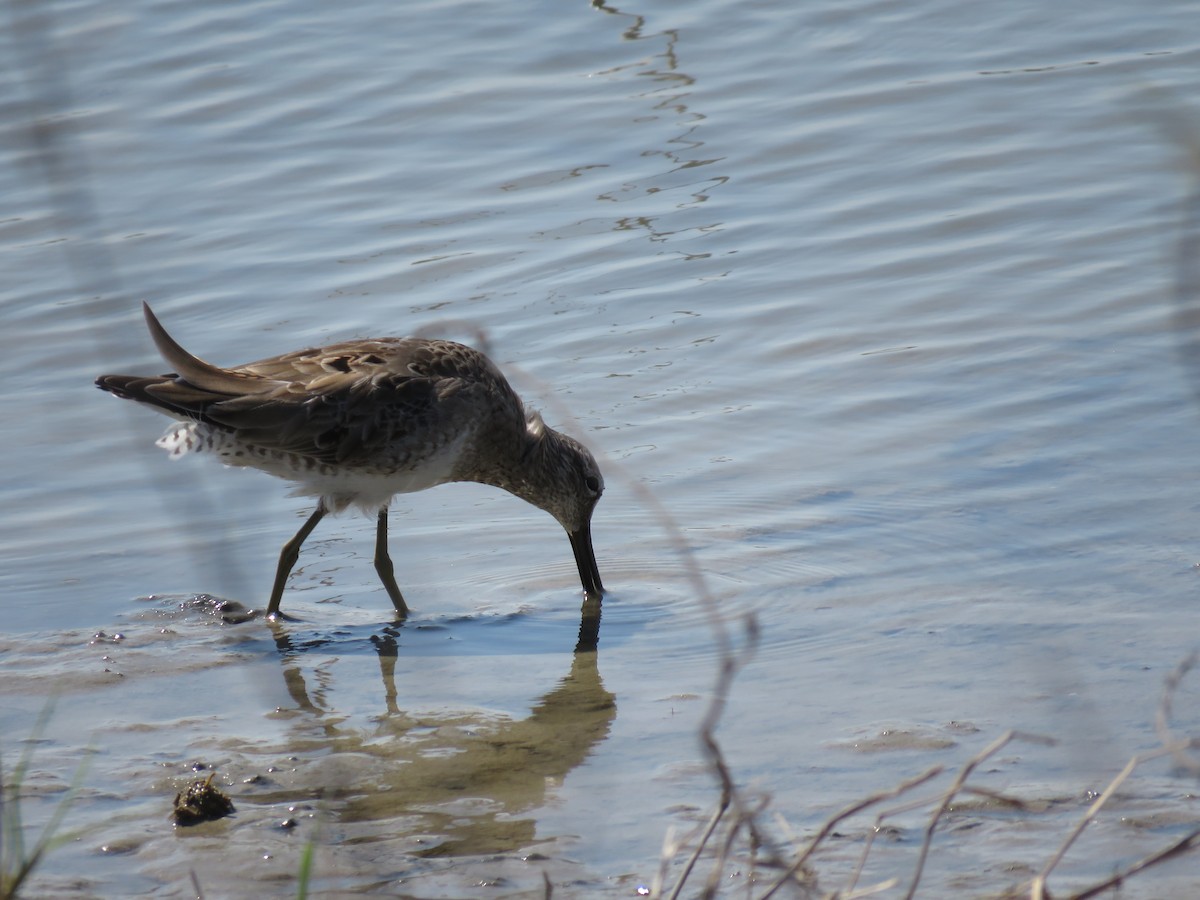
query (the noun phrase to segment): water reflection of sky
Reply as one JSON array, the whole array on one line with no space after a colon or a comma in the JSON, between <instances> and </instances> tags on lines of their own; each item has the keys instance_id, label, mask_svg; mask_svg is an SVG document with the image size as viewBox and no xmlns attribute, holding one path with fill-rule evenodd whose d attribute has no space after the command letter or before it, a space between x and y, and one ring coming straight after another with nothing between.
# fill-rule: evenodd
<instances>
[{"instance_id":1,"label":"water reflection of sky","mask_svg":"<svg viewBox=\"0 0 1200 900\"><path fill-rule=\"evenodd\" d=\"M670 542L630 484L645 485L677 519L724 611L756 611L763 642L736 684L721 735L735 773L766 788L795 828L816 827L831 810L938 762L954 766L1011 726L1058 736L1058 748L1024 747L996 761L997 774L1051 810L1020 825L1039 847L1061 839L1071 804L1154 741L1153 712L1165 675L1192 644L1195 410L1174 262L1186 157L1155 119L1187 116L1169 98L1194 96L1195 64L1184 7L917 4L904 7L731 6L715 0L674 9L492 7L485 4L158 6L127 15L85 1L56 13L57 68L0 71L10 112L0 136L2 370L6 386L0 584L5 606L3 734L27 734L47 692L60 695L37 759L46 786L65 787L88 743L97 748L77 819L101 837L59 849L46 892L77 875L101 893L161 890L194 869L203 885L290 883L302 843L317 834L330 890L420 880L429 895L501 875L512 890L541 890L540 867L589 896L630 892L654 873L665 828L702 822L716 794L694 734L716 671L711 632ZM137 315L148 298L197 354L226 365L336 339L468 322L535 405L606 455L608 489L594 527L606 598L597 655L578 655L579 603L556 526L519 502L471 485L413 495L394 508L392 554L416 617L389 638L388 604L373 581L370 522L344 517L306 548L291 584L297 614L282 643L258 620L233 625L178 603L204 591L258 605L280 546L306 510L266 477L168 461L151 445L162 423L121 410L90 386L99 371L158 367ZM983 814L955 835L928 883L995 889L987 873L1034 862L1011 818ZM237 783L238 817L183 839L161 833L171 797L199 759ZM1124 813L1171 823L1191 815L1165 765L1131 783ZM1146 851L1158 834L1114 828L1096 833L1092 861ZM31 113L67 160L48 187L29 135ZM53 108L46 72L68 77L70 103ZM298 797L302 828L271 830ZM1179 894L1167 869L1148 891ZM78 217L81 189L94 201L94 219Z\"/></svg>"}]
</instances>

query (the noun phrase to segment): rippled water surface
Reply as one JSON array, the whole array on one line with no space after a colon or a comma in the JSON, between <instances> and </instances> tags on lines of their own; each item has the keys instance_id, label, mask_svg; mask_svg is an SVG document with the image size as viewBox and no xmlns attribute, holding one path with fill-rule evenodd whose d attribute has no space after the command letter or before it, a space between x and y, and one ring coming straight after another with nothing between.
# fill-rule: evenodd
<instances>
[{"instance_id":1,"label":"rippled water surface","mask_svg":"<svg viewBox=\"0 0 1200 900\"><path fill-rule=\"evenodd\" d=\"M76 780L68 826L74 836L38 869L32 895L292 896L306 846L321 895L544 896L632 896L655 878L665 834L686 835L717 803L718 785L696 738L720 662L710 611L655 503L672 516L736 644L750 612L761 636L731 692L719 736L735 779L771 797L770 827L808 837L844 805L942 763L953 771L1009 728L1055 737L1056 745L1012 744L982 767L986 786L1028 801L1021 811L976 797L941 828L922 882L926 896L992 896L1035 875L1093 799L1133 754L1156 749L1155 716L1166 676L1196 645L1199 406L1187 325L1196 287L1178 263L1199 124L1200 34L1188 3L770 3L608 4L70 2L40 19L24 5L0 32L0 308L5 431L0 529L0 748L7 771L30 749L24 816L36 828ZM190 351L221 365L354 336L432 332L484 344L533 407L598 451L609 485L594 522L605 596L597 652L579 651L580 597L568 543L550 517L492 488L456 484L396 500L390 548L414 616L397 627L371 565L373 523L354 515L324 521L304 549L277 625L237 611L263 607L279 548L310 509L274 479L192 457L174 463L152 445L166 421L94 390L100 372L162 370L139 314L143 298ZM1160 759L1139 769L1051 878L1051 890L1076 890L1183 836L1199 820L1194 779ZM912 877L924 817L899 814L874 849L862 881ZM234 798L235 816L190 830L170 827L172 797L208 772ZM845 885L871 823L848 823L812 866L824 891ZM1185 896L1200 888L1195 859L1182 859L1132 880L1121 897ZM1196 693L1184 682L1170 727L1197 733ZM750 871L739 855L721 876L742 891ZM41 739L25 743L53 699Z\"/></svg>"}]
</instances>

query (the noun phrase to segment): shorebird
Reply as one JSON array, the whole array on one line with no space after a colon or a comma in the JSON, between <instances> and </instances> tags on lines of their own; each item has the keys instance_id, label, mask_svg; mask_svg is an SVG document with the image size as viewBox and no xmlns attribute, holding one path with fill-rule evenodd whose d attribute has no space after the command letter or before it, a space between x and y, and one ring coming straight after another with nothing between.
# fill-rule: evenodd
<instances>
[{"instance_id":1,"label":"shorebird","mask_svg":"<svg viewBox=\"0 0 1200 900\"><path fill-rule=\"evenodd\" d=\"M356 507L377 516L374 566L400 618L409 614L387 550L388 506L395 495L465 480L500 487L551 514L566 529L585 593L598 598L603 591L591 539L591 516L605 486L594 456L580 442L547 426L538 412L529 411L496 366L482 352L452 341L393 337L350 341L297 351L229 368L217 367L190 354L169 335L145 302L144 317L155 345L174 373L156 376L102 375L95 384L120 398L131 399L179 420L156 443L175 459L190 453L212 453L225 465L253 467L295 483L293 494L318 497L316 509L281 551L267 612L274 617L302 544L325 515Z\"/></svg>"}]
</instances>

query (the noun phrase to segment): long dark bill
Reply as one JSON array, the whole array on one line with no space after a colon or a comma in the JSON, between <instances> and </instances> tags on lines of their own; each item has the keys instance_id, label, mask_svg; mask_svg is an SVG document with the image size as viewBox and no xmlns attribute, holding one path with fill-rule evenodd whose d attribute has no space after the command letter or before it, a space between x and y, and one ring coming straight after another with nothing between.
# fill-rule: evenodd
<instances>
[{"instance_id":1,"label":"long dark bill","mask_svg":"<svg viewBox=\"0 0 1200 900\"><path fill-rule=\"evenodd\" d=\"M577 531L568 533L569 538L575 557L584 591L590 595L601 596L604 591L594 554L591 538L590 522Z\"/></svg>"}]
</instances>

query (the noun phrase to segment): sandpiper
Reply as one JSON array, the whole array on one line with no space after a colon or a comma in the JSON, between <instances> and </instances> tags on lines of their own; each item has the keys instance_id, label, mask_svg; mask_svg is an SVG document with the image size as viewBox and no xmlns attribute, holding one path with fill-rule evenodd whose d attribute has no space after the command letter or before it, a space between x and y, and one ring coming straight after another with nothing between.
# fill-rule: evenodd
<instances>
[{"instance_id":1,"label":"sandpiper","mask_svg":"<svg viewBox=\"0 0 1200 900\"><path fill-rule=\"evenodd\" d=\"M95 382L101 389L148 406L179 420L156 442L175 459L189 453L211 453L228 466L250 466L295 483L293 494L318 497L316 509L281 552L267 612L274 617L301 546L325 514L354 506L377 516L375 568L400 618L409 611L395 578L387 547L388 508L393 496L459 480L498 486L551 514L567 531L585 593L598 597L604 593L591 541L591 516L605 486L594 456L581 443L547 426L539 414L528 410L496 366L481 352L453 341L410 338L365 339L300 350L226 369L206 362L185 351L165 330L147 304L143 304L146 322L158 350L175 372L161 376L103 375Z\"/></svg>"}]
</instances>

